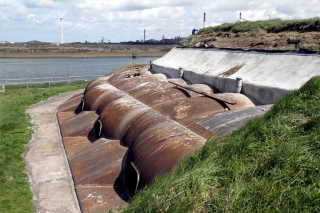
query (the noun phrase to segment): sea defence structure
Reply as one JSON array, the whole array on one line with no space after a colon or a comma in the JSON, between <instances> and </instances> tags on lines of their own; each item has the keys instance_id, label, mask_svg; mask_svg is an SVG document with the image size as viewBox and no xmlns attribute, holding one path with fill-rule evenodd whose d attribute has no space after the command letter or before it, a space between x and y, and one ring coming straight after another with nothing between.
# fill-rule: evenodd
<instances>
[{"instance_id":1,"label":"sea defence structure","mask_svg":"<svg viewBox=\"0 0 320 213\"><path fill-rule=\"evenodd\" d=\"M124 71L108 76L100 77L90 82L84 92L73 97L58 107L57 116L61 132L62 140L74 182L77 196L82 212L97 212L126 206L132 197L140 189L151 183L157 175L168 173L185 157L200 149L210 137L218 137L228 134L253 117L263 114L278 99L287 92L298 87L317 73L320 58L316 56L294 56L296 61L303 62L305 68L315 68L313 72L308 69L303 72L297 72L298 68L276 62L272 63L267 54L238 53L223 51L214 51L191 49L174 49L165 56L153 62L150 67L146 65L136 65ZM264 59L269 60L271 68L279 67L272 72L264 63ZM284 55L284 60L290 60L291 55ZM290 76L297 84L290 85ZM273 78L273 72L278 73L278 78ZM285 79L282 85L280 75ZM283 56L275 55L274 60ZM266 71L261 73L259 66ZM252 72L252 76L245 72ZM288 70L283 69L288 66Z\"/></svg>"},{"instance_id":2,"label":"sea defence structure","mask_svg":"<svg viewBox=\"0 0 320 213\"><path fill-rule=\"evenodd\" d=\"M175 48L161 58L153 62L152 69L155 73L162 73L166 75L170 78L175 78L179 77L179 69L183 71L183 79L192 84L204 84L212 86L223 92L236 92L235 86L237 77L242 79L242 86L241 93L256 100L260 104L273 104L286 93L292 90L300 87L312 77L320 74L320 55L309 55L285 53L251 52L204 49L184 48Z\"/></svg>"}]
</instances>

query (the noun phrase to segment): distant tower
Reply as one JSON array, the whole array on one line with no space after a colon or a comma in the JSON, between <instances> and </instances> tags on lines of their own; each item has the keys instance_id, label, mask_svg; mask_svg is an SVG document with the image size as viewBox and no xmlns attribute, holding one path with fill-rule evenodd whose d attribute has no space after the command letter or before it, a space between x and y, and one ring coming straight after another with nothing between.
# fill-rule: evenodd
<instances>
[{"instance_id":1,"label":"distant tower","mask_svg":"<svg viewBox=\"0 0 320 213\"><path fill-rule=\"evenodd\" d=\"M240 11L239 19L241 19L241 13Z\"/></svg>"},{"instance_id":2,"label":"distant tower","mask_svg":"<svg viewBox=\"0 0 320 213\"><path fill-rule=\"evenodd\" d=\"M163 34L162 43L164 43L164 36Z\"/></svg>"},{"instance_id":3,"label":"distant tower","mask_svg":"<svg viewBox=\"0 0 320 213\"><path fill-rule=\"evenodd\" d=\"M144 31L144 43L145 41L146 35L145 37L146 33L145 28Z\"/></svg>"},{"instance_id":4,"label":"distant tower","mask_svg":"<svg viewBox=\"0 0 320 213\"><path fill-rule=\"evenodd\" d=\"M206 26L206 14L204 12L203 24L203 28L207 27Z\"/></svg>"}]
</instances>

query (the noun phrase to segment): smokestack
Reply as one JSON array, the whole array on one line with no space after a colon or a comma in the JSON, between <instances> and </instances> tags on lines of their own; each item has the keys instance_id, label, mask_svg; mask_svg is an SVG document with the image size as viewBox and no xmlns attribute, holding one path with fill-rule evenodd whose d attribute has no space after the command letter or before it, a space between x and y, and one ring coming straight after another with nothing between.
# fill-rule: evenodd
<instances>
[{"instance_id":1,"label":"smokestack","mask_svg":"<svg viewBox=\"0 0 320 213\"><path fill-rule=\"evenodd\" d=\"M206 26L206 22L205 24L206 18L206 14L204 12L203 24L203 28L207 27Z\"/></svg>"},{"instance_id":2,"label":"smokestack","mask_svg":"<svg viewBox=\"0 0 320 213\"><path fill-rule=\"evenodd\" d=\"M146 32L144 28L144 43L145 41L146 36L145 38L145 32Z\"/></svg>"},{"instance_id":3,"label":"smokestack","mask_svg":"<svg viewBox=\"0 0 320 213\"><path fill-rule=\"evenodd\" d=\"M239 19L241 19L241 13L240 11Z\"/></svg>"}]
</instances>

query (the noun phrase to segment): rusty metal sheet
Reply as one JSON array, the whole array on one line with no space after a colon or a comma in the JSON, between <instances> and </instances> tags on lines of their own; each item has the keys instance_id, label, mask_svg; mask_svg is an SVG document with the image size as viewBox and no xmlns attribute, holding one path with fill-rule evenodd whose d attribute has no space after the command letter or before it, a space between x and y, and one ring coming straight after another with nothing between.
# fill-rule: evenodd
<instances>
[{"instance_id":1,"label":"rusty metal sheet","mask_svg":"<svg viewBox=\"0 0 320 213\"><path fill-rule=\"evenodd\" d=\"M101 136L111 139L121 139L124 134L134 120L140 115L144 112L149 110L150 108L141 103L134 99L129 96L127 96L115 100L105 107L103 111L100 114L99 120L100 120L102 126L101 129Z\"/></svg>"},{"instance_id":2,"label":"rusty metal sheet","mask_svg":"<svg viewBox=\"0 0 320 213\"><path fill-rule=\"evenodd\" d=\"M139 179L139 184L138 188L142 187L151 182L157 175L166 173L171 171L180 161L183 157L192 153L204 145L205 141L204 139L197 137L193 134L194 135L178 135L171 137L166 137L161 140L159 140L155 143L151 142L154 138L150 134L150 139L148 141L149 146L144 146L145 142L135 149L130 148L128 153L126 157L126 165L133 161L139 171L140 176ZM126 183L126 179L135 178L128 175L125 179Z\"/></svg>"},{"instance_id":3,"label":"rusty metal sheet","mask_svg":"<svg viewBox=\"0 0 320 213\"><path fill-rule=\"evenodd\" d=\"M58 107L58 112L74 112L76 113L78 108L79 108L80 103L82 98L83 98L83 93L80 93L76 95L66 101Z\"/></svg>"},{"instance_id":4,"label":"rusty metal sheet","mask_svg":"<svg viewBox=\"0 0 320 213\"><path fill-rule=\"evenodd\" d=\"M194 84L190 85L187 85L184 87L204 93L212 94L214 93L213 89L209 86L205 84Z\"/></svg>"},{"instance_id":5,"label":"rusty metal sheet","mask_svg":"<svg viewBox=\"0 0 320 213\"><path fill-rule=\"evenodd\" d=\"M201 137L198 136L189 130L172 121L167 121L169 122L165 122L159 123L150 127L138 135L138 136L134 141L130 147L128 152L130 153L128 159L130 158L130 161L137 162L142 155L153 146L156 144L169 138L175 137L183 135L187 135L195 139L195 141L201 141L202 146L205 141L205 139ZM166 156L169 157L165 153L161 153Z\"/></svg>"},{"instance_id":6,"label":"rusty metal sheet","mask_svg":"<svg viewBox=\"0 0 320 213\"><path fill-rule=\"evenodd\" d=\"M245 123L250 120L254 118L262 115L268 111L272 105L262 105L264 106L259 106L247 108L240 109L229 111L225 113L221 113L211 116L210 117L205 119L198 122L198 124L214 133L215 134L220 136L228 134L237 129Z\"/></svg>"},{"instance_id":7,"label":"rusty metal sheet","mask_svg":"<svg viewBox=\"0 0 320 213\"><path fill-rule=\"evenodd\" d=\"M88 137L86 136L80 136L76 137L63 137L62 140L66 153L67 158L68 158L89 148L93 145L92 140L88 139ZM95 139L95 144L100 143L102 143L102 141L96 141Z\"/></svg>"},{"instance_id":8,"label":"rusty metal sheet","mask_svg":"<svg viewBox=\"0 0 320 213\"><path fill-rule=\"evenodd\" d=\"M100 138L85 149L80 150L69 157L68 158L69 163L75 184L78 185L88 185L86 184L102 186L109 185L115 185L116 181L120 174L122 160L127 148L120 146L119 141L114 141L103 138Z\"/></svg>"},{"instance_id":9,"label":"rusty metal sheet","mask_svg":"<svg viewBox=\"0 0 320 213\"><path fill-rule=\"evenodd\" d=\"M168 82L160 81L155 81L151 82L145 82L140 84L133 88L128 88L128 90L124 91L128 94L131 95L136 98L139 95L143 94L145 95L151 93L155 91L161 90L169 87L173 87L173 85L166 83Z\"/></svg>"},{"instance_id":10,"label":"rusty metal sheet","mask_svg":"<svg viewBox=\"0 0 320 213\"><path fill-rule=\"evenodd\" d=\"M76 186L76 191L82 213L104 212L108 212L108 210L119 208L123 208L129 205L127 204L128 197L126 191L124 187L116 186L98 186L83 185L79 186Z\"/></svg>"},{"instance_id":11,"label":"rusty metal sheet","mask_svg":"<svg viewBox=\"0 0 320 213\"><path fill-rule=\"evenodd\" d=\"M131 94L134 96L140 101L151 107L153 107L159 104L165 104L165 103L169 104L173 101L177 101L182 100L182 99L187 100L192 97L196 97L200 95L189 91L181 90L181 89L173 87L169 87L163 89L152 91L154 92L149 92L149 94L147 95L139 93L135 94Z\"/></svg>"},{"instance_id":12,"label":"rusty metal sheet","mask_svg":"<svg viewBox=\"0 0 320 213\"><path fill-rule=\"evenodd\" d=\"M92 130L94 124L98 117L98 115L94 112L90 112L86 111L80 113L76 116L61 123L60 124L60 128L62 136L63 137L82 136L88 136L90 131Z\"/></svg>"},{"instance_id":13,"label":"rusty metal sheet","mask_svg":"<svg viewBox=\"0 0 320 213\"><path fill-rule=\"evenodd\" d=\"M132 143L137 137L139 135L145 130L150 127L163 122L167 122L171 120L170 119L154 110L150 109L142 114L136 119L134 120L128 129L125 134L121 139L120 144L123 146L127 147L131 146Z\"/></svg>"},{"instance_id":14,"label":"rusty metal sheet","mask_svg":"<svg viewBox=\"0 0 320 213\"><path fill-rule=\"evenodd\" d=\"M225 108L218 102L207 97L196 97L194 98L185 99L179 100L173 100L154 106L154 109L168 116L172 119L186 126L192 123L194 123L207 117L221 112L225 111Z\"/></svg>"},{"instance_id":15,"label":"rusty metal sheet","mask_svg":"<svg viewBox=\"0 0 320 213\"><path fill-rule=\"evenodd\" d=\"M139 86L141 84L148 82L156 82L157 80L151 77L147 76L137 76L139 77L125 78L119 78L115 81L111 81L110 78L108 82L119 89L124 90L122 91L127 91L134 88Z\"/></svg>"},{"instance_id":16,"label":"rusty metal sheet","mask_svg":"<svg viewBox=\"0 0 320 213\"><path fill-rule=\"evenodd\" d=\"M62 122L63 122L70 119L71 118L76 116L76 113L75 113L71 111L72 112L57 112L57 114L56 114L59 121Z\"/></svg>"},{"instance_id":17,"label":"rusty metal sheet","mask_svg":"<svg viewBox=\"0 0 320 213\"><path fill-rule=\"evenodd\" d=\"M87 111L98 111L98 113L100 113L99 109L100 107L100 110L114 100L126 95L126 94L108 83L104 83L102 84L96 85L95 87L91 87L84 96L83 98L84 104L83 110Z\"/></svg>"},{"instance_id":18,"label":"rusty metal sheet","mask_svg":"<svg viewBox=\"0 0 320 213\"><path fill-rule=\"evenodd\" d=\"M100 84L107 83L108 83L109 76L102 76L100 77L99 77L95 79L94 79L90 82L89 83L86 88L84 92L84 94L93 87L94 87Z\"/></svg>"},{"instance_id":19,"label":"rusty metal sheet","mask_svg":"<svg viewBox=\"0 0 320 213\"><path fill-rule=\"evenodd\" d=\"M221 98L228 101L232 102L236 102L238 104L233 105L226 103L227 107L228 105L229 110L241 109L242 108L255 107L254 103L247 97L245 95L236 93L218 93L220 94L215 94L216 97Z\"/></svg>"}]
</instances>

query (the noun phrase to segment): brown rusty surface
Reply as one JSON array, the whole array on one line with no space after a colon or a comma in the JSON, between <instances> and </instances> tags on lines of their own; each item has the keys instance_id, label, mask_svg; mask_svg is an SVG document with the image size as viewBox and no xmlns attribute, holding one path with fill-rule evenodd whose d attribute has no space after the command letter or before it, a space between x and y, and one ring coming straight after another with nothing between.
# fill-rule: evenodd
<instances>
[{"instance_id":1,"label":"brown rusty surface","mask_svg":"<svg viewBox=\"0 0 320 213\"><path fill-rule=\"evenodd\" d=\"M151 107L153 107L158 104L161 104L166 103L171 104L169 103L173 100L189 99L187 98L198 96L198 94L196 94L190 91L181 90L181 89L173 87L169 87L167 88L151 91L147 94L149 95L144 95L140 93L132 94L132 96L133 96L142 102Z\"/></svg>"},{"instance_id":2,"label":"brown rusty surface","mask_svg":"<svg viewBox=\"0 0 320 213\"><path fill-rule=\"evenodd\" d=\"M81 213L90 213L107 212L112 209L119 208L124 208L129 204L124 200L128 199L125 188L117 186L116 187L112 186L93 186L87 185L85 186L77 186L76 189L77 196L80 202Z\"/></svg>"},{"instance_id":3,"label":"brown rusty surface","mask_svg":"<svg viewBox=\"0 0 320 213\"><path fill-rule=\"evenodd\" d=\"M76 116L76 113L75 113L71 111L72 112L57 112L57 117L58 119L61 123L67 120L68 120L73 117Z\"/></svg>"},{"instance_id":4,"label":"brown rusty surface","mask_svg":"<svg viewBox=\"0 0 320 213\"><path fill-rule=\"evenodd\" d=\"M154 109L168 116L172 119L180 123L185 126L189 124L194 123L207 117L211 115L219 113L224 111L225 109L220 103L207 97L197 97L193 98L178 100L172 100L168 102L154 106Z\"/></svg>"},{"instance_id":5,"label":"brown rusty surface","mask_svg":"<svg viewBox=\"0 0 320 213\"><path fill-rule=\"evenodd\" d=\"M145 112L136 119L130 126L121 140L121 145L127 147L131 146L132 142L145 130L148 128L160 123L169 121L171 120L167 117L159 113L154 110L150 109L150 110Z\"/></svg>"},{"instance_id":6,"label":"brown rusty surface","mask_svg":"<svg viewBox=\"0 0 320 213\"><path fill-rule=\"evenodd\" d=\"M205 141L205 139L194 134L194 133L187 129L171 121L167 121L169 122L165 122L159 123L150 127L141 133L139 135L134 141L130 147L128 152L130 157L126 157L131 160L129 161L137 162L142 155L148 150L152 147L159 143L168 139L169 138L185 135L190 136L190 137L195 139L195 141L199 142L203 145ZM163 153L162 152L163 155L168 156L167 154ZM184 146L179 148L184 149ZM179 150L178 148L177 151Z\"/></svg>"},{"instance_id":7,"label":"brown rusty surface","mask_svg":"<svg viewBox=\"0 0 320 213\"><path fill-rule=\"evenodd\" d=\"M119 141L114 141L102 138L93 143L85 149L80 150L69 157L68 158L69 163L75 184L78 185L88 185L86 184L101 186L111 185L111 186L115 185L116 181L120 174L121 168L122 159L127 149L119 145ZM87 142L90 143L90 141Z\"/></svg>"},{"instance_id":8,"label":"brown rusty surface","mask_svg":"<svg viewBox=\"0 0 320 213\"><path fill-rule=\"evenodd\" d=\"M119 90L113 86L108 83L104 83L96 86L89 90L87 92L83 99L84 99L84 106L83 110L88 111L96 111L101 112L104 107L114 100L119 98L125 95L125 93ZM100 106L100 111L99 109Z\"/></svg>"},{"instance_id":9,"label":"brown rusty surface","mask_svg":"<svg viewBox=\"0 0 320 213\"><path fill-rule=\"evenodd\" d=\"M103 76L92 80L87 86L84 92L85 95L88 92L86 91L92 90L90 89L100 84L107 83L109 78L109 76Z\"/></svg>"},{"instance_id":10,"label":"brown rusty surface","mask_svg":"<svg viewBox=\"0 0 320 213\"><path fill-rule=\"evenodd\" d=\"M135 145L136 141L134 143L135 148L129 150L128 154L126 158L126 165L130 162L134 162L138 169L140 173L140 180L139 187L142 187L149 183L159 174L163 174L171 171L178 163L183 157L192 153L204 145L205 141L204 139L191 134L192 135L177 135L158 140L156 134L152 133L147 140L146 138L143 143L142 141L137 141L138 145Z\"/></svg>"},{"instance_id":11,"label":"brown rusty surface","mask_svg":"<svg viewBox=\"0 0 320 213\"><path fill-rule=\"evenodd\" d=\"M60 123L60 128L62 136L63 137L82 136L88 136L90 131L92 130L94 122L95 122L98 117L98 115L94 112L86 112L84 111L75 116L70 119Z\"/></svg>"},{"instance_id":12,"label":"brown rusty surface","mask_svg":"<svg viewBox=\"0 0 320 213\"><path fill-rule=\"evenodd\" d=\"M83 96L83 94L81 93L79 94L74 96L62 104L58 107L58 112L76 112L77 109L80 103Z\"/></svg>"},{"instance_id":13,"label":"brown rusty surface","mask_svg":"<svg viewBox=\"0 0 320 213\"><path fill-rule=\"evenodd\" d=\"M112 139L121 139L124 134L134 120L140 115L144 112L150 109L149 107L144 105L140 102L134 99L129 96L123 97L116 100L107 105L101 113L99 119L102 125L102 129L101 136Z\"/></svg>"}]
</instances>

